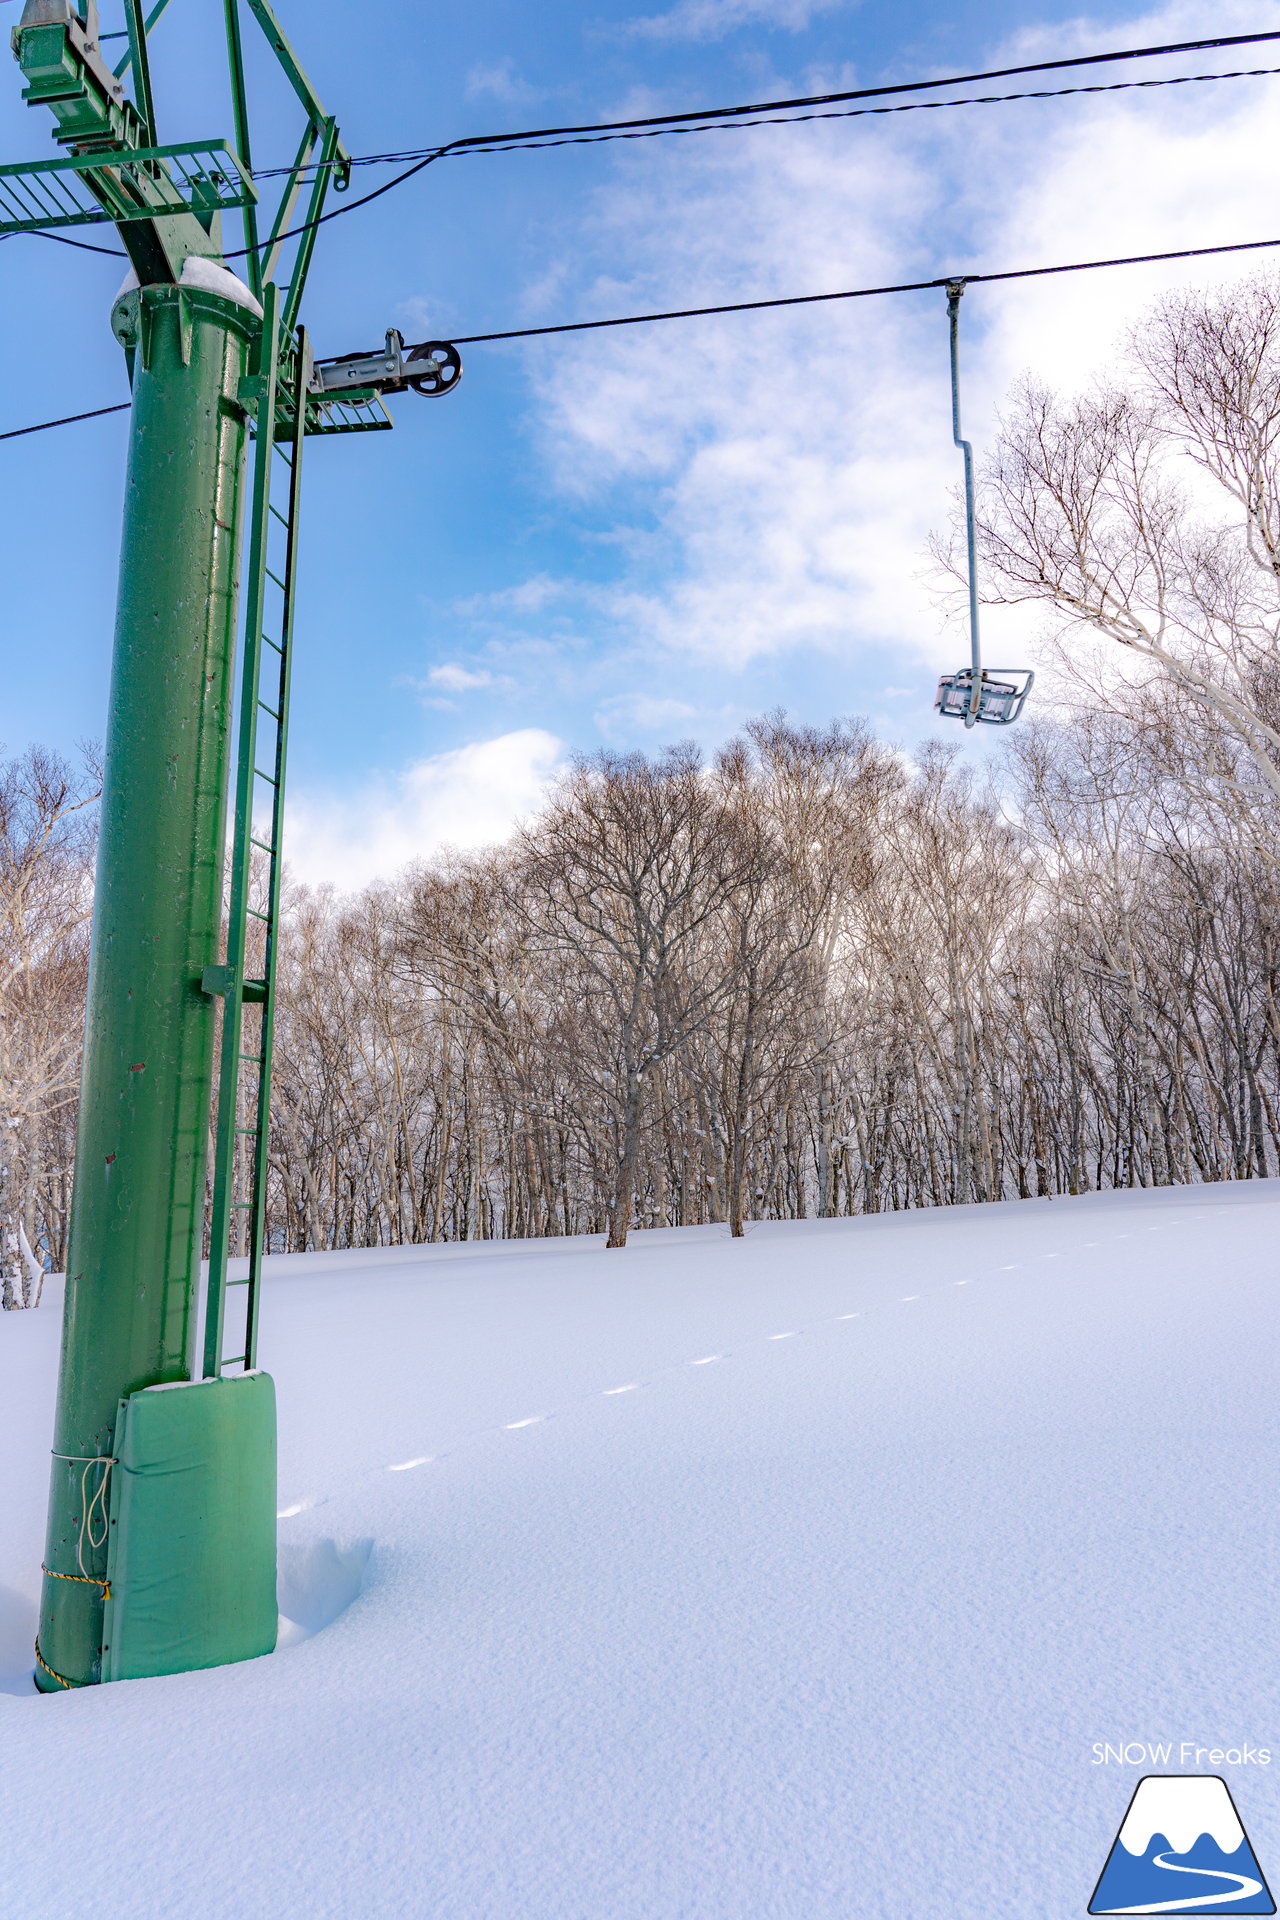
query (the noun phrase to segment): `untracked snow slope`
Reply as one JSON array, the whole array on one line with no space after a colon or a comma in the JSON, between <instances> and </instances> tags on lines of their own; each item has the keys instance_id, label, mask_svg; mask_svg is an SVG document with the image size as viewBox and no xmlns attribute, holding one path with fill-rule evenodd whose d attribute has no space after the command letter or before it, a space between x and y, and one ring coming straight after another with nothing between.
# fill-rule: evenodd
<instances>
[{"instance_id":1,"label":"untracked snow slope","mask_svg":"<svg viewBox=\"0 0 1280 1920\"><path fill-rule=\"evenodd\" d=\"M27 1692L58 1335L57 1307L0 1317L3 1502L0 1536L0 1908L5 1920L60 1920L108 1911L153 1920L1037 1920L1082 1915L1139 1773L1222 1772L1273 1887L1280 1878L1275 1519L1280 1185L1251 1183L760 1227L737 1243L715 1228L640 1233L622 1253L584 1239L292 1257L269 1263L261 1355L280 1386L283 1643L276 1655L237 1667L41 1698ZM1168 1742L1172 1763L1097 1764L1094 1743ZM1274 1758L1179 1765L1180 1742Z\"/></svg>"}]
</instances>

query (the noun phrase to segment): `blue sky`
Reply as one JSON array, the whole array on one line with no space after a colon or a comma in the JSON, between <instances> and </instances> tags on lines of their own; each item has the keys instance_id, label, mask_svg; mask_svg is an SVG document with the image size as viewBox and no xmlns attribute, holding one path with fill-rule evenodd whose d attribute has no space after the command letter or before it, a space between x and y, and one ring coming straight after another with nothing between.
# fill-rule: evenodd
<instances>
[{"instance_id":1,"label":"blue sky","mask_svg":"<svg viewBox=\"0 0 1280 1920\"><path fill-rule=\"evenodd\" d=\"M310 445L292 751L292 856L297 872L349 885L446 839L466 845L502 832L569 750L722 740L748 715L779 704L811 721L855 710L907 747L929 730L937 669L966 651L925 579L927 535L946 524L957 474L947 415L945 311L938 294L467 351L463 386L446 401L395 400L396 431ZM452 160L325 230L304 312L319 354L373 346L392 323L415 339L663 307L1268 236L1278 229L1273 79ZM388 0L375 10L278 0L283 18L355 154L516 128L878 83L1092 49L1280 27L1278 0L1163 5L892 4L885 0L657 0L643 12L615 0L432 10ZM0 742L69 747L103 733L127 416L0 444L5 621L0 646ZM2 246L3 428L125 397L124 368L106 321L119 263L21 237ZM967 421L981 445L1012 379L1025 370L1068 386L1114 359L1116 338L1163 286L1236 277L1227 265L1153 268L971 292L966 301ZM215 0L174 0L153 47L163 139L229 133ZM46 118L21 106L17 68L0 92L0 144L7 159L51 154ZM265 78L256 95L258 165L286 157L290 126ZM996 616L992 644L1035 658L1035 622ZM1196 55L1165 72L1280 63L1266 48L1249 59Z\"/></svg>"}]
</instances>

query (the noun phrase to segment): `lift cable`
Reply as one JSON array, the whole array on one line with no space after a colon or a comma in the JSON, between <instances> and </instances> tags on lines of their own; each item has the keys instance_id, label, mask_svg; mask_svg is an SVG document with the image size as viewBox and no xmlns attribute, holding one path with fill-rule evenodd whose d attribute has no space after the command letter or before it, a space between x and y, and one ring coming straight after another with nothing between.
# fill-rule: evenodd
<instances>
[{"instance_id":1,"label":"lift cable","mask_svg":"<svg viewBox=\"0 0 1280 1920\"><path fill-rule=\"evenodd\" d=\"M454 336L451 345L491 343L678 319L781 308L901 293L1007 281L1280 247L1280 238L1063 264L1036 268L946 275L926 280L815 294L731 303L464 336ZM131 402L124 403L0 433L3 440L127 409Z\"/></svg>"},{"instance_id":2,"label":"lift cable","mask_svg":"<svg viewBox=\"0 0 1280 1920\"><path fill-rule=\"evenodd\" d=\"M77 422L127 410L131 407L132 401L92 410L86 412L0 433L0 440L5 440Z\"/></svg>"},{"instance_id":3,"label":"lift cable","mask_svg":"<svg viewBox=\"0 0 1280 1920\"><path fill-rule=\"evenodd\" d=\"M490 147L506 143L548 139L574 135L603 134L705 121L735 119L751 114L766 113L933 90L983 81L1120 61L1270 42L1280 39L1280 30L1245 35L1224 36L1072 57L920 81L724 107L600 123L525 130L504 134L467 137L419 152L433 157L467 148ZM420 157L408 152L355 158L352 165Z\"/></svg>"},{"instance_id":4,"label":"lift cable","mask_svg":"<svg viewBox=\"0 0 1280 1920\"><path fill-rule=\"evenodd\" d=\"M590 144L616 139L651 137L659 133L726 130L731 125L786 125L791 119L814 120L975 104L994 104L1025 99L1048 98L1242 77L1266 77L1278 69L1257 69L946 101L909 103L895 108L863 108L837 114L791 114L792 109L827 106L850 100L875 99L1034 73L1280 40L1280 30L1254 34L1217 37L1074 57L923 81L637 119L466 137L431 148L355 157L351 165L389 164L408 159L414 163L379 187L276 236L278 243L297 237L368 204L400 186L442 158L480 153L531 150L557 145ZM65 238L64 244L114 257L126 257L119 251ZM254 171L255 180L305 172L310 169L277 168ZM789 119L744 120L744 115L785 113ZM243 257L245 248L224 253L225 260Z\"/></svg>"},{"instance_id":5,"label":"lift cable","mask_svg":"<svg viewBox=\"0 0 1280 1920\"><path fill-rule=\"evenodd\" d=\"M35 237L53 241L81 250L117 258L128 258L122 250L103 247L73 239L67 236L44 229L29 229L24 232L0 236L5 241L23 237Z\"/></svg>"},{"instance_id":6,"label":"lift cable","mask_svg":"<svg viewBox=\"0 0 1280 1920\"><path fill-rule=\"evenodd\" d=\"M437 160L470 152L528 149L540 145L590 143L590 138L642 137L648 131L704 130L691 123L741 121L743 116L926 91L1024 74L1241 45L1277 41L1280 30L1251 35L1228 36L1082 56L944 78L695 112L653 116L635 120L531 130L507 135L469 136L421 152L415 163L372 192L348 201L277 237L281 240L293 238L365 205L411 179Z\"/></svg>"},{"instance_id":7,"label":"lift cable","mask_svg":"<svg viewBox=\"0 0 1280 1920\"><path fill-rule=\"evenodd\" d=\"M538 141L509 137L516 144L467 146L459 142L454 147L355 157L352 166L417 159L419 163L372 193L331 210L316 221L292 230L281 238L295 237L326 220L351 211L386 193L440 158L531 150L568 145L600 143L605 140L650 138L665 134L713 132L805 123L851 117L893 114L968 105L1047 99L1197 83L1243 77L1270 77L1280 74L1280 68L1264 68L1134 81L954 100L909 102L890 107L863 108L837 112L796 115L781 119L716 122L704 125L659 127L647 130ZM127 257L119 250L94 245L40 229L36 236L88 251L119 258ZM294 172L288 167L253 171L253 178L258 181ZM225 259L241 257L243 249L224 255Z\"/></svg>"},{"instance_id":8,"label":"lift cable","mask_svg":"<svg viewBox=\"0 0 1280 1920\"><path fill-rule=\"evenodd\" d=\"M692 125L671 125L539 139L522 135L488 136L483 143L456 142L444 147L414 149L351 157L352 167L497 153L543 150L556 147L659 137L668 134L692 134L805 124L847 118L898 114L979 104L993 104L1072 97L1200 83L1234 78L1275 76L1280 68L1259 68L1157 78L941 100L910 101L893 105L804 113L758 119L705 121ZM260 180L293 174L292 167L254 169L252 178Z\"/></svg>"},{"instance_id":9,"label":"lift cable","mask_svg":"<svg viewBox=\"0 0 1280 1920\"><path fill-rule=\"evenodd\" d=\"M944 288L959 280L967 284L1005 281L1278 247L1280 238L1096 260L1027 269L947 275L917 282L901 283L826 293L723 304L692 309L666 311L467 336L453 336L453 345L474 344L680 319Z\"/></svg>"}]
</instances>

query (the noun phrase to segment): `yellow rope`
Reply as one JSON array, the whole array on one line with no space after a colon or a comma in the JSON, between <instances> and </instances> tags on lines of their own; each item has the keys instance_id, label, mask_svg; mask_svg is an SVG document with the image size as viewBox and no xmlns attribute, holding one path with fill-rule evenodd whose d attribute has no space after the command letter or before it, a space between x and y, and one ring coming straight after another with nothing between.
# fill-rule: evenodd
<instances>
[{"instance_id":1,"label":"yellow rope","mask_svg":"<svg viewBox=\"0 0 1280 1920\"><path fill-rule=\"evenodd\" d=\"M110 1587L108 1581L89 1576L65 1574L49 1568L42 1563L42 1572L49 1577L84 1584L90 1584L101 1588L105 1600L110 1598ZM73 1690L80 1684L67 1679L51 1667L44 1659L37 1639L35 1643L35 1653L39 1666L64 1689Z\"/></svg>"},{"instance_id":2,"label":"yellow rope","mask_svg":"<svg viewBox=\"0 0 1280 1920\"><path fill-rule=\"evenodd\" d=\"M42 1563L42 1572L50 1577L86 1584L92 1584L102 1589L104 1600L110 1598L110 1586L106 1580L82 1575L72 1575L63 1573L50 1569Z\"/></svg>"},{"instance_id":3,"label":"yellow rope","mask_svg":"<svg viewBox=\"0 0 1280 1920\"><path fill-rule=\"evenodd\" d=\"M67 1456L54 1453L54 1457L85 1464L81 1480L82 1502L82 1516L77 1552L79 1564L83 1566L84 1539L87 1530L91 1547L99 1547L104 1543L93 1538L93 1509L101 1503L105 1512L105 1494L111 1467L115 1462L111 1456ZM92 1585L101 1589L104 1601L110 1600L111 1592L108 1580L79 1573L74 1575L52 1570L42 1563L42 1573L51 1578ZM35 1655L39 1665L63 1690L73 1690L82 1684L67 1679L50 1666L42 1655L37 1637L35 1644ZM92 1502L88 1502L86 1485L89 1469L94 1464L103 1464L106 1469Z\"/></svg>"},{"instance_id":4,"label":"yellow rope","mask_svg":"<svg viewBox=\"0 0 1280 1920\"><path fill-rule=\"evenodd\" d=\"M77 1684L67 1679L50 1667L41 1654L38 1638L35 1643L35 1653L39 1666L65 1690L74 1690Z\"/></svg>"}]
</instances>

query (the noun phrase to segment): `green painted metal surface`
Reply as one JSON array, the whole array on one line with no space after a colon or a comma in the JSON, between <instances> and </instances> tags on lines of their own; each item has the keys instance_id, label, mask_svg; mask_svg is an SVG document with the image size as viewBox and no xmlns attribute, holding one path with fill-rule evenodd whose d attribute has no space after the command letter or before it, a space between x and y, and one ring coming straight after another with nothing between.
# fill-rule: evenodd
<instances>
[{"instance_id":1,"label":"green painted metal surface","mask_svg":"<svg viewBox=\"0 0 1280 1920\"><path fill-rule=\"evenodd\" d=\"M156 218L160 215L245 208L256 201L256 188L237 156L224 140L204 140L163 147L0 165L0 234Z\"/></svg>"},{"instance_id":2,"label":"green painted metal surface","mask_svg":"<svg viewBox=\"0 0 1280 1920\"><path fill-rule=\"evenodd\" d=\"M237 149L248 169L252 169L252 134L245 83L243 45L238 0L223 0L230 88ZM245 272L249 283L256 296L261 298L263 289L256 207L248 204L244 211Z\"/></svg>"},{"instance_id":3,"label":"green painted metal surface","mask_svg":"<svg viewBox=\"0 0 1280 1920\"><path fill-rule=\"evenodd\" d=\"M201 990L201 973L219 951L229 735L246 424L237 394L259 323L250 309L218 295L170 285L147 287L118 301L112 321L134 360L133 422L109 716L103 808L46 1566L56 1573L103 1578L103 1558L84 1534L84 1463L111 1454L119 1400L144 1387L190 1376L203 1210L216 1005ZM40 1653L54 1673L77 1685L100 1678L102 1589L79 1579L45 1578Z\"/></svg>"},{"instance_id":4,"label":"green painted metal surface","mask_svg":"<svg viewBox=\"0 0 1280 1920\"><path fill-rule=\"evenodd\" d=\"M254 387L258 394L249 512L239 723L225 962L206 973L206 988L224 998L216 1118L203 1372L211 1377L232 1364L254 1369L266 1210L274 1015L282 873L283 801L286 774L302 467L307 423L306 395L312 362L306 331L300 328L283 368L266 343L274 338L280 291L270 282L264 290L264 342ZM243 1308L227 1352L228 1294L233 1289ZM233 1247L247 1258L247 1274L229 1281L227 1261Z\"/></svg>"},{"instance_id":5,"label":"green painted metal surface","mask_svg":"<svg viewBox=\"0 0 1280 1920\"><path fill-rule=\"evenodd\" d=\"M209 197L203 190L187 210L170 211L175 190L167 161L156 161L154 181L145 171L129 176L127 161L120 170L112 164L121 154L152 146L150 122L124 94L122 84L102 59L101 51L67 1L67 18L45 19L45 7L26 8L12 35L13 50L28 83L22 96L30 104L49 108L57 125L55 140L76 148L76 157L103 156L104 173L92 165L78 176L95 198L100 184L105 187L104 210L114 220L120 193L132 204L139 195L155 199L156 217L129 217L117 229L142 285L178 280L184 260L191 255L218 256L217 215L209 216Z\"/></svg>"},{"instance_id":6,"label":"green painted metal surface","mask_svg":"<svg viewBox=\"0 0 1280 1920\"><path fill-rule=\"evenodd\" d=\"M133 1395L120 1406L111 1490L110 1542L107 1569L110 1592L103 1619L103 1679L134 1679L226 1664L272 1652L277 1635L275 1473L276 1429L274 1384L264 1372L148 1389Z\"/></svg>"},{"instance_id":7,"label":"green painted metal surface","mask_svg":"<svg viewBox=\"0 0 1280 1920\"><path fill-rule=\"evenodd\" d=\"M308 392L309 349L297 316L326 193L349 185L351 162L267 0L243 0L306 115L297 158L261 244L253 183L239 0L224 0L237 153L214 141L158 148L146 36L168 1L124 0L130 48L114 71L103 61L92 7L81 18L70 0L29 0L11 39L28 102L48 109L71 159L0 168L0 220L12 231L113 220L141 288L118 299L112 323L125 349L134 397L64 1326L37 1672L43 1690L205 1666L269 1651L274 1642L275 1401L264 1375L192 1383L216 1023L229 1004L211 1280L210 1371L220 1369L229 1219L247 1217L250 1263L240 1364L253 1366L269 1116L273 992L301 452L304 435L390 426L376 392L313 401ZM258 438L259 532L273 516L288 532L283 562L271 566L265 537L254 537L246 585L251 619L242 680L251 722L261 707L274 723L268 841L257 838L251 791L263 742L247 728L233 867L241 875L225 961L222 938L229 744L248 421ZM222 279L221 211L239 208L244 219L247 289ZM269 855L267 912L247 904L251 849ZM235 1156L249 1138L250 1200L232 1200ZM258 1067L251 1126L237 1117L244 1065ZM262 977L246 979L245 916L255 919ZM262 626L265 579L282 593L275 638ZM286 468L284 514L271 501L270 470ZM279 661L260 691L258 644ZM301 232L291 222L307 185ZM268 310L266 352L257 300ZM241 1037L246 1006L258 1025Z\"/></svg>"}]
</instances>

